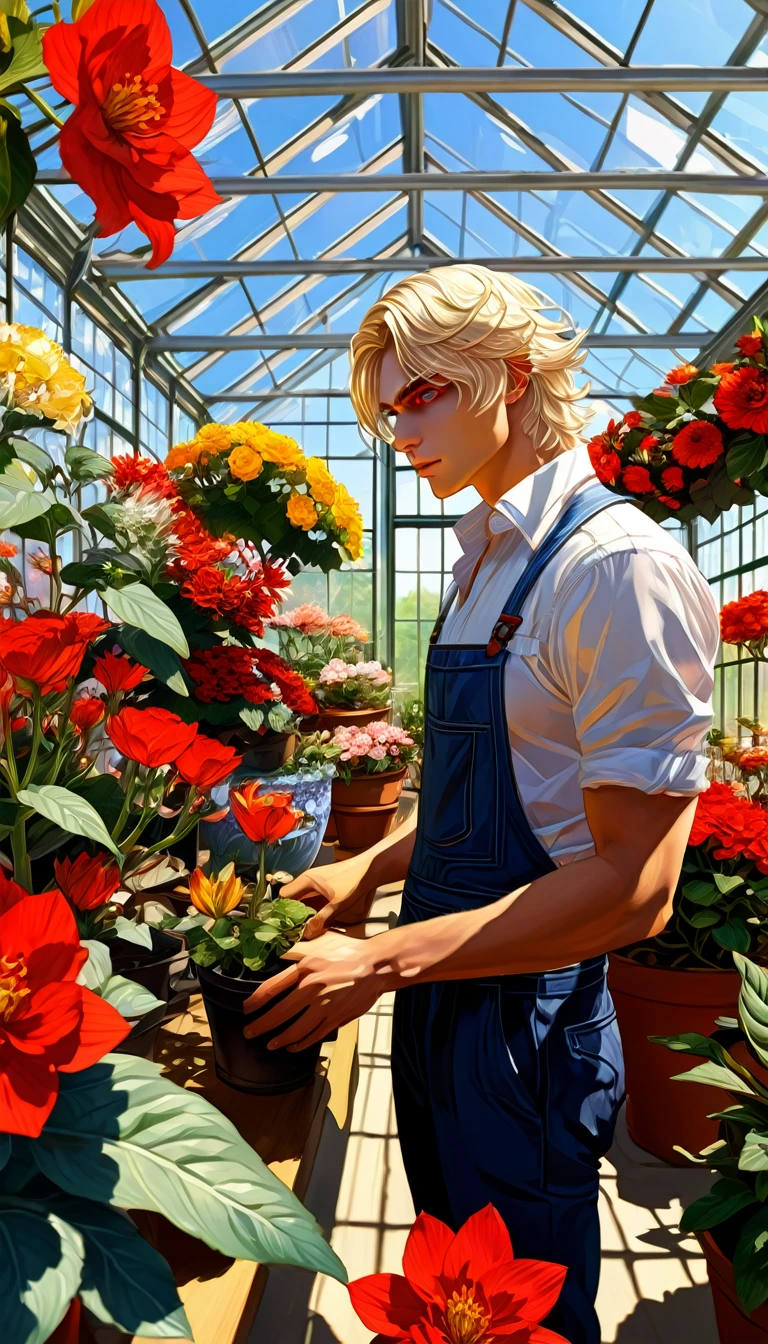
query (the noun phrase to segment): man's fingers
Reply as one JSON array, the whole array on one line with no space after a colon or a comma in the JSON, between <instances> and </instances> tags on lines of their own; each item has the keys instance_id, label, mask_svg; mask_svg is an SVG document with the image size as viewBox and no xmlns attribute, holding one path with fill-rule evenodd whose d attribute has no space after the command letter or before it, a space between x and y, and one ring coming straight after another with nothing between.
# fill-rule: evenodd
<instances>
[{"instance_id":1,"label":"man's fingers","mask_svg":"<svg viewBox=\"0 0 768 1344\"><path fill-rule=\"evenodd\" d=\"M281 887L279 896L290 899L303 900L320 897L328 900L328 892L323 889L324 883L314 880L311 870Z\"/></svg>"},{"instance_id":2,"label":"man's fingers","mask_svg":"<svg viewBox=\"0 0 768 1344\"><path fill-rule=\"evenodd\" d=\"M325 1011L321 1008L316 1007L313 1009L309 1008L301 1014L300 1018L283 1032L273 1038L268 1044L267 1048L271 1051L287 1047L293 1051L305 1048L311 1038L320 1030L324 1036L326 1016Z\"/></svg>"},{"instance_id":3,"label":"man's fingers","mask_svg":"<svg viewBox=\"0 0 768 1344\"><path fill-rule=\"evenodd\" d=\"M277 995L297 982L299 975L298 966L288 966L284 971L264 982L244 1003L243 1008L244 1012L249 1012L257 1010L263 1007Z\"/></svg>"},{"instance_id":4,"label":"man's fingers","mask_svg":"<svg viewBox=\"0 0 768 1344\"><path fill-rule=\"evenodd\" d=\"M303 934L303 940L312 940L317 938L325 932L335 913L335 908L330 902L320 908L314 916L309 920L304 929Z\"/></svg>"}]
</instances>

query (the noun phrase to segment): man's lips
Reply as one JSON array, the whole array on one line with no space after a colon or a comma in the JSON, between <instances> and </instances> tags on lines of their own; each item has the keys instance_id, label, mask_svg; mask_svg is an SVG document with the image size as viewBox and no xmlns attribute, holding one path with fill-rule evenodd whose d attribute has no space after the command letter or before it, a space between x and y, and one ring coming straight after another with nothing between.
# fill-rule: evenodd
<instances>
[{"instance_id":1,"label":"man's lips","mask_svg":"<svg viewBox=\"0 0 768 1344\"><path fill-rule=\"evenodd\" d=\"M422 461L411 459L411 464L415 471L420 474L428 468L438 464L442 460L438 458Z\"/></svg>"}]
</instances>

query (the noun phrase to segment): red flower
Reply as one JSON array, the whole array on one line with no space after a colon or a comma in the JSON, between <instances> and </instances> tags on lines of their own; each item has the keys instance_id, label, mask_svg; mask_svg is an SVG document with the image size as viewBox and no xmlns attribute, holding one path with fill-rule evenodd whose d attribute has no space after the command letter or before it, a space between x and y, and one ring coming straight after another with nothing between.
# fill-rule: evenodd
<instances>
[{"instance_id":1,"label":"red flower","mask_svg":"<svg viewBox=\"0 0 768 1344\"><path fill-rule=\"evenodd\" d=\"M317 712L318 706L309 691L303 677L291 669L287 663L278 655L267 649L258 649L254 651L254 662L268 682L273 682L279 687L284 704L296 714L309 714Z\"/></svg>"},{"instance_id":2,"label":"red flower","mask_svg":"<svg viewBox=\"0 0 768 1344\"><path fill-rule=\"evenodd\" d=\"M758 590L753 593L724 605L720 615L721 636L723 641L730 644L747 644L761 639L768 635L768 591Z\"/></svg>"},{"instance_id":3,"label":"red flower","mask_svg":"<svg viewBox=\"0 0 768 1344\"><path fill-rule=\"evenodd\" d=\"M660 441L654 434L647 434L641 441L638 448L642 451L651 452L658 448Z\"/></svg>"},{"instance_id":4,"label":"red flower","mask_svg":"<svg viewBox=\"0 0 768 1344\"><path fill-rule=\"evenodd\" d=\"M723 454L725 446L722 435L717 426L705 420L695 420L687 423L675 436L672 447L672 457L681 465L691 468L699 468L711 465Z\"/></svg>"},{"instance_id":5,"label":"red flower","mask_svg":"<svg viewBox=\"0 0 768 1344\"><path fill-rule=\"evenodd\" d=\"M105 714L105 707L103 701L99 698L91 696L83 696L76 699L72 705L69 714L69 719L78 733L84 734L102 721Z\"/></svg>"},{"instance_id":6,"label":"red flower","mask_svg":"<svg viewBox=\"0 0 768 1344\"><path fill-rule=\"evenodd\" d=\"M133 662L126 656L117 656L107 650L94 662L93 675L105 688L108 694L112 695L120 691L124 692L135 688L141 681L148 671L143 665Z\"/></svg>"},{"instance_id":7,"label":"red flower","mask_svg":"<svg viewBox=\"0 0 768 1344\"><path fill-rule=\"evenodd\" d=\"M745 357L754 357L763 350L763 340L761 332L755 332L751 334L746 334L742 336L737 340L736 345Z\"/></svg>"},{"instance_id":8,"label":"red flower","mask_svg":"<svg viewBox=\"0 0 768 1344\"><path fill-rule=\"evenodd\" d=\"M712 365L710 372L718 376L722 376L726 373L730 373L734 368L734 362L717 362Z\"/></svg>"},{"instance_id":9,"label":"red flower","mask_svg":"<svg viewBox=\"0 0 768 1344\"><path fill-rule=\"evenodd\" d=\"M290 793L275 793L259 796L257 791L263 784L258 779L239 789L231 789L229 795L233 815L246 836L254 843L274 843L296 829L303 816L302 811L292 808L293 798Z\"/></svg>"},{"instance_id":10,"label":"red flower","mask_svg":"<svg viewBox=\"0 0 768 1344\"><path fill-rule=\"evenodd\" d=\"M626 414L623 418L621 426L622 430L629 430L640 427L644 424L644 416L639 412L635 410Z\"/></svg>"},{"instance_id":11,"label":"red flower","mask_svg":"<svg viewBox=\"0 0 768 1344\"><path fill-rule=\"evenodd\" d=\"M596 475L601 482L608 485L614 485L621 471L621 460L618 454L611 449L606 450L606 446L600 438L594 438L588 445L589 457Z\"/></svg>"},{"instance_id":12,"label":"red flower","mask_svg":"<svg viewBox=\"0 0 768 1344\"><path fill-rule=\"evenodd\" d=\"M175 762L181 754L190 746L198 731L198 723L186 724L175 714L162 708L148 708L140 709L128 706L107 720L107 732L118 751L124 756L152 769Z\"/></svg>"},{"instance_id":13,"label":"red flower","mask_svg":"<svg viewBox=\"0 0 768 1344\"><path fill-rule=\"evenodd\" d=\"M153 249L149 269L165 261L174 247L174 219L189 219L206 212L221 201L191 150L209 131L216 112L216 95L187 75L171 67L172 47L169 27L156 0L132 0L131 4L114 6L110 0L97 0L74 25L60 22L48 29L43 38L44 60L54 87L77 108L62 128L59 147L63 166L95 203L101 237L112 234L135 222L151 241Z\"/></svg>"},{"instance_id":14,"label":"red flower","mask_svg":"<svg viewBox=\"0 0 768 1344\"><path fill-rule=\"evenodd\" d=\"M735 793L732 785L713 782L705 792L699 795L689 842L692 845L709 844L713 858L719 860L744 859L753 861L761 872L768 873L768 813L759 805Z\"/></svg>"},{"instance_id":15,"label":"red flower","mask_svg":"<svg viewBox=\"0 0 768 1344\"><path fill-rule=\"evenodd\" d=\"M216 616L223 617L259 636L263 636L265 620L275 613L275 599L262 574L258 571L246 577L233 576L228 577L225 572L214 565L205 565L189 575L181 590L183 595L200 608L213 611Z\"/></svg>"},{"instance_id":16,"label":"red flower","mask_svg":"<svg viewBox=\"0 0 768 1344\"><path fill-rule=\"evenodd\" d=\"M163 498L174 499L178 496L177 488L162 465L152 459L130 454L113 456L111 460L114 471L110 481L110 488L114 491L142 488Z\"/></svg>"},{"instance_id":17,"label":"red flower","mask_svg":"<svg viewBox=\"0 0 768 1344\"><path fill-rule=\"evenodd\" d=\"M14 558L17 554L17 547L11 543L0 541L0 557L7 558Z\"/></svg>"},{"instance_id":18,"label":"red flower","mask_svg":"<svg viewBox=\"0 0 768 1344\"><path fill-rule=\"evenodd\" d=\"M188 577L187 571L196 570L206 565L214 564L227 558L236 546L233 537L217 538L207 531L195 514L183 501L179 500L173 506L175 518L174 529L178 545L178 553L169 568L172 575L180 581Z\"/></svg>"},{"instance_id":19,"label":"red flower","mask_svg":"<svg viewBox=\"0 0 768 1344\"><path fill-rule=\"evenodd\" d=\"M666 376L666 384L673 386L684 385L697 377L699 372L698 368L691 364L683 364L671 370Z\"/></svg>"},{"instance_id":20,"label":"red flower","mask_svg":"<svg viewBox=\"0 0 768 1344\"><path fill-rule=\"evenodd\" d=\"M743 366L723 376L714 397L714 404L721 417L731 429L749 429L757 433L768 433L768 372L762 368Z\"/></svg>"},{"instance_id":21,"label":"red flower","mask_svg":"<svg viewBox=\"0 0 768 1344\"><path fill-rule=\"evenodd\" d=\"M107 904L120 886L120 874L116 865L101 855L92 856L82 853L73 861L68 858L54 861L54 872L59 888L70 903L82 911L89 911Z\"/></svg>"},{"instance_id":22,"label":"red flower","mask_svg":"<svg viewBox=\"0 0 768 1344\"><path fill-rule=\"evenodd\" d=\"M96 638L110 628L111 623L100 616L89 612L74 612L67 618L74 621L81 636L89 642L93 642Z\"/></svg>"},{"instance_id":23,"label":"red flower","mask_svg":"<svg viewBox=\"0 0 768 1344\"><path fill-rule=\"evenodd\" d=\"M566 1275L565 1266L528 1259L515 1260L508 1231L496 1210L490 1204L467 1220L457 1234L431 1215L420 1213L407 1239L402 1262L403 1274L374 1274L349 1283L349 1293L355 1311L367 1328L378 1332L379 1338L425 1344L480 1344L484 1340L514 1344L568 1344L562 1336L538 1324L554 1308Z\"/></svg>"},{"instance_id":24,"label":"red flower","mask_svg":"<svg viewBox=\"0 0 768 1344\"><path fill-rule=\"evenodd\" d=\"M678 510L681 506L680 500L673 498L675 497L664 495L659 495L658 497L660 502L673 510Z\"/></svg>"},{"instance_id":25,"label":"red flower","mask_svg":"<svg viewBox=\"0 0 768 1344\"><path fill-rule=\"evenodd\" d=\"M631 492L637 494L654 493L655 489L650 477L649 471L644 467L636 465L630 465L623 470L622 481L625 487Z\"/></svg>"},{"instance_id":26,"label":"red flower","mask_svg":"<svg viewBox=\"0 0 768 1344\"><path fill-rule=\"evenodd\" d=\"M38 1138L58 1096L58 1072L74 1073L90 1067L124 1039L130 1026L111 1005L75 982L88 954L81 946L73 914L59 891L50 891L40 895L29 895L20 899L12 892L10 902L0 897L0 1095L0 1131Z\"/></svg>"},{"instance_id":27,"label":"red flower","mask_svg":"<svg viewBox=\"0 0 768 1344\"><path fill-rule=\"evenodd\" d=\"M678 466L670 466L661 472L661 478L666 490L679 491L684 488L684 479L682 469Z\"/></svg>"},{"instance_id":28,"label":"red flower","mask_svg":"<svg viewBox=\"0 0 768 1344\"><path fill-rule=\"evenodd\" d=\"M183 780L202 791L206 791L227 779L241 762L242 758L233 747L226 745L199 733L192 743L176 760L176 767Z\"/></svg>"},{"instance_id":29,"label":"red flower","mask_svg":"<svg viewBox=\"0 0 768 1344\"><path fill-rule=\"evenodd\" d=\"M12 676L25 682L36 683L43 695L64 690L68 681L78 674L88 644L92 636L84 631L75 616L42 615L31 617L19 622L7 621L0 626L0 659Z\"/></svg>"}]
</instances>

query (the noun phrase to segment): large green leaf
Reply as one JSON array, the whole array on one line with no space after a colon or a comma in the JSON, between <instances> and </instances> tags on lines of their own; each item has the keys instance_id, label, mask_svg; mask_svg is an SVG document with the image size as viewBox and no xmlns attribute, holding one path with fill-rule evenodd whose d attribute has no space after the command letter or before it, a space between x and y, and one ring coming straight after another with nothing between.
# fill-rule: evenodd
<instances>
[{"instance_id":1,"label":"large green leaf","mask_svg":"<svg viewBox=\"0 0 768 1344\"><path fill-rule=\"evenodd\" d=\"M733 1261L737 1293L745 1312L749 1314L762 1304L768 1296L768 1210L764 1207L744 1226L735 1250Z\"/></svg>"},{"instance_id":2,"label":"large green leaf","mask_svg":"<svg viewBox=\"0 0 768 1344\"><path fill-rule=\"evenodd\" d=\"M48 74L43 62L40 30L36 22L26 16L22 17L18 15L17 6L4 2L0 7L8 16L8 26L12 44L12 57L0 75L0 93L4 94L17 89L23 83Z\"/></svg>"},{"instance_id":3,"label":"large green leaf","mask_svg":"<svg viewBox=\"0 0 768 1344\"><path fill-rule=\"evenodd\" d=\"M708 1229L721 1223L746 1208L756 1203L756 1198L750 1187L741 1181L726 1178L717 1181L706 1195L698 1199L684 1211L679 1225L683 1232L694 1232Z\"/></svg>"},{"instance_id":4,"label":"large green leaf","mask_svg":"<svg viewBox=\"0 0 768 1344\"><path fill-rule=\"evenodd\" d=\"M150 670L156 678L166 684L178 694L186 698L189 694L184 680L181 662L177 653L168 646L167 642L162 642L145 631L134 626L125 624L119 628L117 635L119 643L135 660Z\"/></svg>"},{"instance_id":5,"label":"large green leaf","mask_svg":"<svg viewBox=\"0 0 768 1344\"><path fill-rule=\"evenodd\" d=\"M12 492L2 487L0 477L0 531L17 529L20 525L28 523L48 512L54 500L49 491L37 492L18 490Z\"/></svg>"},{"instance_id":6,"label":"large green leaf","mask_svg":"<svg viewBox=\"0 0 768 1344\"><path fill-rule=\"evenodd\" d=\"M738 952L734 952L734 961L742 979L739 1000L739 1014L744 1031L751 1042L762 1064L768 1067L768 973L763 969Z\"/></svg>"},{"instance_id":7,"label":"large green leaf","mask_svg":"<svg viewBox=\"0 0 768 1344\"><path fill-rule=\"evenodd\" d=\"M272 1263L301 1265L345 1281L344 1267L324 1240L314 1219L245 1142L231 1123L199 1094L180 1088L162 1076L157 1065L129 1056L109 1055L100 1063L78 1074L60 1075L59 1097L40 1138L30 1148L41 1171L64 1191L126 1208L154 1210L225 1255Z\"/></svg>"},{"instance_id":8,"label":"large green leaf","mask_svg":"<svg viewBox=\"0 0 768 1344\"><path fill-rule=\"evenodd\" d=\"M673 1075L674 1080L684 1080L718 1086L726 1090L734 1092L755 1095L747 1082L724 1065L708 1060L685 1073L678 1075Z\"/></svg>"},{"instance_id":9,"label":"large green leaf","mask_svg":"<svg viewBox=\"0 0 768 1344\"><path fill-rule=\"evenodd\" d=\"M763 436L753 436L743 443L734 443L728 451L726 458L726 466L729 477L734 481L750 476L762 468L766 460L766 445Z\"/></svg>"},{"instance_id":10,"label":"large green leaf","mask_svg":"<svg viewBox=\"0 0 768 1344\"><path fill-rule=\"evenodd\" d=\"M107 478L114 474L114 467L109 459L94 451L80 444L71 444L65 450L65 463L73 479L84 483Z\"/></svg>"},{"instance_id":11,"label":"large green leaf","mask_svg":"<svg viewBox=\"0 0 768 1344\"><path fill-rule=\"evenodd\" d=\"M17 798L22 805L33 808L37 813L67 832L88 838L108 848L122 863L122 855L112 839L97 811L85 798L59 785L40 785L30 784L28 789L18 791Z\"/></svg>"},{"instance_id":12,"label":"large green leaf","mask_svg":"<svg viewBox=\"0 0 768 1344\"><path fill-rule=\"evenodd\" d=\"M25 439L13 438L10 442L13 448L14 454L18 460L33 468L37 475L45 477L54 470L55 464L49 453L38 445Z\"/></svg>"},{"instance_id":13,"label":"large green leaf","mask_svg":"<svg viewBox=\"0 0 768 1344\"><path fill-rule=\"evenodd\" d=\"M147 989L137 982L112 973L112 964L108 946L98 940L82 940L82 944L88 951L88 959L78 975L77 981L110 1003L126 1019L138 1019L163 1006L163 1001L159 1000Z\"/></svg>"},{"instance_id":14,"label":"large green leaf","mask_svg":"<svg viewBox=\"0 0 768 1344\"><path fill-rule=\"evenodd\" d=\"M713 937L718 944L725 949L733 952L744 953L748 952L752 941L749 927L745 921L738 917L732 917L719 928L713 931Z\"/></svg>"},{"instance_id":15,"label":"large green leaf","mask_svg":"<svg viewBox=\"0 0 768 1344\"><path fill-rule=\"evenodd\" d=\"M131 1335L152 1338L194 1338L170 1268L159 1252L149 1244L124 1212L85 1199L58 1197L51 1202L57 1213L82 1236L85 1252L85 1262L79 1294L84 1304L100 1321L114 1325Z\"/></svg>"},{"instance_id":16,"label":"large green leaf","mask_svg":"<svg viewBox=\"0 0 768 1344\"><path fill-rule=\"evenodd\" d=\"M189 658L189 649L185 635L176 617L166 604L145 584L137 583L121 589L105 588L103 596L108 607L118 619L143 631L171 648L183 658Z\"/></svg>"},{"instance_id":17,"label":"large green leaf","mask_svg":"<svg viewBox=\"0 0 768 1344\"><path fill-rule=\"evenodd\" d=\"M63 1220L39 1203L16 1198L0 1198L0 1299L2 1303L2 1344L43 1344L63 1318L80 1285L84 1258L82 1236Z\"/></svg>"},{"instance_id":18,"label":"large green leaf","mask_svg":"<svg viewBox=\"0 0 768 1344\"><path fill-rule=\"evenodd\" d=\"M739 1155L738 1164L740 1169L746 1171L768 1171L768 1133L765 1128L750 1130L745 1136L743 1146Z\"/></svg>"}]
</instances>

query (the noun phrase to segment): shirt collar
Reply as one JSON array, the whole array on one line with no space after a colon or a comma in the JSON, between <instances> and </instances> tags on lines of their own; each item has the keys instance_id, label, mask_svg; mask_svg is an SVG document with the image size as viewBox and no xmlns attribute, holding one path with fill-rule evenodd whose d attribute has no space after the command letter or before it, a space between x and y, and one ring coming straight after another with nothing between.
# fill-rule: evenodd
<instances>
[{"instance_id":1,"label":"shirt collar","mask_svg":"<svg viewBox=\"0 0 768 1344\"><path fill-rule=\"evenodd\" d=\"M563 511L575 492L587 482L596 481L586 445L561 454L515 485L492 506L482 502L461 519L454 529L463 553L452 569L460 590L465 586L481 553L491 536L516 529L532 550L536 549Z\"/></svg>"}]
</instances>

